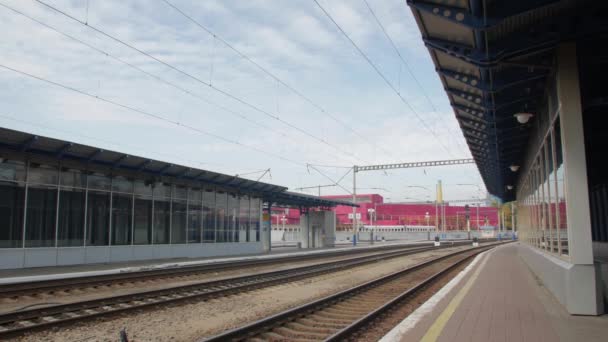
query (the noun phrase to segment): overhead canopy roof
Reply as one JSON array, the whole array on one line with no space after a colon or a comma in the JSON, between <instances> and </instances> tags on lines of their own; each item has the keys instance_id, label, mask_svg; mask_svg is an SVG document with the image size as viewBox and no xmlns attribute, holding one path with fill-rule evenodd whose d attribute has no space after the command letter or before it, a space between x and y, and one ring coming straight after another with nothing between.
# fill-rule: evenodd
<instances>
[{"instance_id":1,"label":"overhead canopy roof","mask_svg":"<svg viewBox=\"0 0 608 342\"><path fill-rule=\"evenodd\" d=\"M276 205L281 205L295 207L334 207L339 205L348 206L353 206L357 207L360 205L354 204L350 201L330 199L320 197L297 193L285 191L286 192L279 193L273 196L273 200Z\"/></svg>"},{"instance_id":2,"label":"overhead canopy roof","mask_svg":"<svg viewBox=\"0 0 608 342\"><path fill-rule=\"evenodd\" d=\"M516 184L517 174L510 171L509 165L522 165L534 120L522 125L514 118L514 114L522 112L535 114L544 99L547 77L553 72L555 49L560 41L572 39L597 29L597 25L606 27L605 12L594 10L590 1L561 0L511 0L507 1L487 0L407 0L421 31L424 42L429 51L469 147L489 192L506 200L514 199L514 191L507 190L507 185Z\"/></svg>"},{"instance_id":3,"label":"overhead canopy roof","mask_svg":"<svg viewBox=\"0 0 608 342\"><path fill-rule=\"evenodd\" d=\"M8 129L0 127L0 149L8 150L14 153L19 153L42 156L47 158L73 161L89 165L138 173L143 177L149 177L157 179L168 177L219 186L241 192L252 193L269 201L282 205L298 207L331 207L339 205L351 205L350 202L328 200L318 197L287 192L286 187L245 179L239 177L160 161L126 154L61 140Z\"/></svg>"}]
</instances>

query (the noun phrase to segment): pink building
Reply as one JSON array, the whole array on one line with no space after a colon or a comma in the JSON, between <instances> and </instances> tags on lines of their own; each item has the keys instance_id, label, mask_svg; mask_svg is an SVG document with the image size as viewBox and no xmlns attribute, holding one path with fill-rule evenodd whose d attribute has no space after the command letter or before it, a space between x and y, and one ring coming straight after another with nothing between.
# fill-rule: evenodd
<instances>
[{"instance_id":1,"label":"pink building","mask_svg":"<svg viewBox=\"0 0 608 342\"><path fill-rule=\"evenodd\" d=\"M359 222L366 225L372 225L372 216L375 211L375 219L373 224L386 226L393 225L399 225L436 226L436 220L441 220L441 208L437 208L435 203L384 203L383 197L378 194L362 194L357 196L357 201L360 207L355 210L360 216ZM470 216L470 225L471 229L477 230L479 226L496 226L498 221L497 208L485 206L470 206L469 210ZM447 230L466 229L465 207L460 205L451 205L447 202L444 204L445 226ZM298 210L291 209L287 212L280 208L273 208L273 225L281 224L284 220L286 225L298 224L300 214ZM352 207L339 206L334 209L337 219L337 229L348 229L352 224ZM353 196L347 195L334 195L321 197L331 199L351 200ZM436 216L436 209L439 215Z\"/></svg>"}]
</instances>

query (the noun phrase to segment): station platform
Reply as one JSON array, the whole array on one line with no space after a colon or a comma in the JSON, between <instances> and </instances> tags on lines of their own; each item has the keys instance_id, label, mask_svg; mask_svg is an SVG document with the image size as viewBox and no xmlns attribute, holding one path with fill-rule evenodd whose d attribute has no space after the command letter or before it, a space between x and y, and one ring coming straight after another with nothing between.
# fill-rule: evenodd
<instances>
[{"instance_id":1,"label":"station platform","mask_svg":"<svg viewBox=\"0 0 608 342\"><path fill-rule=\"evenodd\" d=\"M0 270L0 284L6 284L24 282L41 281L54 279L71 278L100 275L104 275L155 269L164 269L209 264L250 260L279 258L289 256L339 252L355 249L376 249L384 247L403 245L403 246L432 245L432 241L392 241L390 242L380 242L372 244L367 243L354 246L350 244L340 244L333 247L309 249L302 249L287 247L272 249L270 253L219 257L193 258L180 258L132 261L111 263L89 264L27 268Z\"/></svg>"},{"instance_id":2,"label":"station platform","mask_svg":"<svg viewBox=\"0 0 608 342\"><path fill-rule=\"evenodd\" d=\"M606 341L608 334L608 315L600 316L571 316L533 274L518 254L521 248L530 248L517 243L513 243L498 247L479 256L462 272L384 337L381 341L523 341Z\"/></svg>"}]
</instances>

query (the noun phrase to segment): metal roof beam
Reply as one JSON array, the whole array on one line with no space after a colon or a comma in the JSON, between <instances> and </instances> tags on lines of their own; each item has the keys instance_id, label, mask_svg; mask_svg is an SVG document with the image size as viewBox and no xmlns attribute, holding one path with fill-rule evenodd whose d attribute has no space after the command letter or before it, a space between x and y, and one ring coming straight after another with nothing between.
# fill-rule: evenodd
<instances>
[{"instance_id":1,"label":"metal roof beam","mask_svg":"<svg viewBox=\"0 0 608 342\"><path fill-rule=\"evenodd\" d=\"M174 176L179 179L180 178L184 177L191 169L192 168L185 168L183 171L176 175Z\"/></svg>"},{"instance_id":2,"label":"metal roof beam","mask_svg":"<svg viewBox=\"0 0 608 342\"><path fill-rule=\"evenodd\" d=\"M499 23L499 20L489 20L484 23L483 19L473 15L466 9L436 4L431 4L416 0L407 0L407 2L410 6L415 8L422 12L428 13L430 14L459 25L478 30L486 29Z\"/></svg>"},{"instance_id":3,"label":"metal roof beam","mask_svg":"<svg viewBox=\"0 0 608 342\"><path fill-rule=\"evenodd\" d=\"M441 75L459 82L469 87L488 93L495 92L499 92L507 88L527 83L544 79L548 74L546 70L546 67L539 71L534 68L528 67L522 70L510 70L506 78L494 78L491 84L471 75L460 73L449 69L441 68L437 68L436 71ZM512 65L511 61L504 64Z\"/></svg>"},{"instance_id":4,"label":"metal roof beam","mask_svg":"<svg viewBox=\"0 0 608 342\"><path fill-rule=\"evenodd\" d=\"M104 151L103 149L97 149L96 151L91 154L87 157L87 162L89 163L95 161L95 159L101 155Z\"/></svg>"},{"instance_id":5,"label":"metal roof beam","mask_svg":"<svg viewBox=\"0 0 608 342\"><path fill-rule=\"evenodd\" d=\"M35 135L30 137L26 140L19 146L19 150L22 152L24 152L31 148L31 147L39 138L39 137Z\"/></svg>"},{"instance_id":6,"label":"metal roof beam","mask_svg":"<svg viewBox=\"0 0 608 342\"><path fill-rule=\"evenodd\" d=\"M457 89L453 88L445 88L445 91L449 94L460 98L477 106L483 107L490 110L491 106L489 104L485 103L482 97L477 94Z\"/></svg>"},{"instance_id":7,"label":"metal roof beam","mask_svg":"<svg viewBox=\"0 0 608 342\"><path fill-rule=\"evenodd\" d=\"M58 159L62 159L63 155L69 151L73 146L73 143L69 142L65 144L62 147L55 151L55 157Z\"/></svg>"},{"instance_id":8,"label":"metal roof beam","mask_svg":"<svg viewBox=\"0 0 608 342\"><path fill-rule=\"evenodd\" d=\"M544 32L541 34L533 35L528 32L520 32L512 35L500 43L492 45L488 51L449 41L433 38L422 38L425 44L428 48L439 51L462 60L481 69L495 68L503 61L507 61L512 58L530 56L554 48L558 43L560 39L559 34L552 32Z\"/></svg>"},{"instance_id":9,"label":"metal roof beam","mask_svg":"<svg viewBox=\"0 0 608 342\"><path fill-rule=\"evenodd\" d=\"M471 119L479 120L481 122L487 123L487 121L483 119L486 115L486 110L467 106L455 103L450 103L453 108L468 114L471 116Z\"/></svg>"},{"instance_id":10,"label":"metal roof beam","mask_svg":"<svg viewBox=\"0 0 608 342\"><path fill-rule=\"evenodd\" d=\"M130 155L124 154L115 161L113 162L112 167L113 168L118 168L122 162L123 162L130 157L128 156Z\"/></svg>"},{"instance_id":11,"label":"metal roof beam","mask_svg":"<svg viewBox=\"0 0 608 342\"><path fill-rule=\"evenodd\" d=\"M504 1L504 7L494 13L501 13L500 17L492 17L482 18L471 13L466 9L437 4L431 4L418 0L407 0L408 5L415 8L420 11L436 16L440 18L476 31L483 31L501 24L505 19L537 8L546 6L560 1L557 0L537 0L515 1Z\"/></svg>"},{"instance_id":12,"label":"metal roof beam","mask_svg":"<svg viewBox=\"0 0 608 342\"><path fill-rule=\"evenodd\" d=\"M159 176L163 176L169 168L173 166L174 165L170 163L166 163L161 169L157 171L157 173Z\"/></svg>"},{"instance_id":13,"label":"metal roof beam","mask_svg":"<svg viewBox=\"0 0 608 342\"><path fill-rule=\"evenodd\" d=\"M147 160L139 164L136 168L137 171L140 172L144 170L146 166L150 164L153 161L149 159L147 159Z\"/></svg>"}]
</instances>

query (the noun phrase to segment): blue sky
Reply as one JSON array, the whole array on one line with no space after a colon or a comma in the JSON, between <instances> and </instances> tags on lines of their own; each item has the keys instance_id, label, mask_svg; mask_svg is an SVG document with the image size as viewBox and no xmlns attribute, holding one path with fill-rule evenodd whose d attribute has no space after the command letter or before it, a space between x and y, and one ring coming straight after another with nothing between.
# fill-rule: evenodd
<instances>
[{"instance_id":1,"label":"blue sky","mask_svg":"<svg viewBox=\"0 0 608 342\"><path fill-rule=\"evenodd\" d=\"M6 127L166 161L231 174L241 174L271 168L271 175L261 180L294 188L329 183L327 178L306 167L306 163L344 166L471 157L409 8L400 0L367 0L408 64L404 65L383 34L363 0L319 1L415 110L416 114L395 94L311 0L194 1L172 0L168 1L216 34L216 38L191 22L163 1L117 1L103 0L42 1L91 26L81 24L32 0L0 0L0 51L0 64L166 119L170 123L0 68L0 125ZM406 186L419 185L432 189L439 178L445 183L445 199L462 199L480 196L477 186L456 186L460 183L483 185L474 165L360 174L360 192L377 192L394 201L435 196L425 189ZM314 106L264 73L222 43L220 37L313 102ZM176 68L172 69L91 29L97 28ZM12 11L7 6L111 55L105 55ZM328 178L339 179L346 169L318 167ZM325 194L347 193L338 187L322 189ZM240 102L209 87L206 83L237 98ZM352 177L347 176L342 184L350 189ZM408 71L408 67L420 82L421 88ZM138 67L152 77L123 63ZM256 179L260 174L252 174L246 177Z\"/></svg>"}]
</instances>

